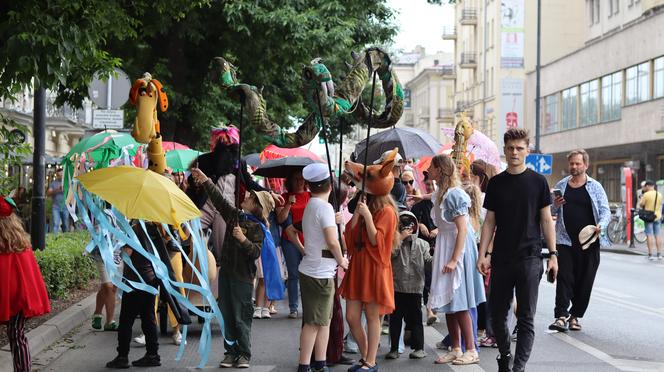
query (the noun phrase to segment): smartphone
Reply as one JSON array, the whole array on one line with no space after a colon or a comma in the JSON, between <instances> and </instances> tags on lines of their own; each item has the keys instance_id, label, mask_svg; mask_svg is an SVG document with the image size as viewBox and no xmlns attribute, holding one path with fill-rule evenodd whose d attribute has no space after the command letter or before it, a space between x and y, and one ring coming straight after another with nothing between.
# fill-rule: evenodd
<instances>
[{"instance_id":1,"label":"smartphone","mask_svg":"<svg viewBox=\"0 0 664 372\"><path fill-rule=\"evenodd\" d=\"M563 196L562 191L559 189L553 189L552 192L555 198L559 198Z\"/></svg>"},{"instance_id":2,"label":"smartphone","mask_svg":"<svg viewBox=\"0 0 664 372\"><path fill-rule=\"evenodd\" d=\"M551 283L554 283L556 278L553 271L548 270L547 273L547 281Z\"/></svg>"}]
</instances>

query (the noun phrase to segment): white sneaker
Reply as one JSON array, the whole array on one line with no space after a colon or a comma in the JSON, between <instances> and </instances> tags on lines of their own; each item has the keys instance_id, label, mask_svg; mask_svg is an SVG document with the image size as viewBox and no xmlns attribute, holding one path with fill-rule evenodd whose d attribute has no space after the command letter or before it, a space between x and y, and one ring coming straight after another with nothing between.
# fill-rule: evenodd
<instances>
[{"instance_id":1,"label":"white sneaker","mask_svg":"<svg viewBox=\"0 0 664 372\"><path fill-rule=\"evenodd\" d=\"M271 316L270 312L268 308L262 308L261 313L261 317L265 319L271 318Z\"/></svg>"},{"instance_id":2,"label":"white sneaker","mask_svg":"<svg viewBox=\"0 0 664 372\"><path fill-rule=\"evenodd\" d=\"M139 335L141 336L136 337L133 339L135 343L140 344L138 345L144 346L146 345L145 336L144 334Z\"/></svg>"},{"instance_id":3,"label":"white sneaker","mask_svg":"<svg viewBox=\"0 0 664 372\"><path fill-rule=\"evenodd\" d=\"M662 255L658 254L657 257L658 260L663 260L664 258Z\"/></svg>"},{"instance_id":4,"label":"white sneaker","mask_svg":"<svg viewBox=\"0 0 664 372\"><path fill-rule=\"evenodd\" d=\"M262 308L260 307L256 307L253 314L253 318L256 319L261 319L262 317Z\"/></svg>"},{"instance_id":5,"label":"white sneaker","mask_svg":"<svg viewBox=\"0 0 664 372\"><path fill-rule=\"evenodd\" d=\"M174 344L179 346L182 342L182 335L180 331L178 330L173 333L172 338ZM185 343L186 345L186 340Z\"/></svg>"},{"instance_id":6,"label":"white sneaker","mask_svg":"<svg viewBox=\"0 0 664 372\"><path fill-rule=\"evenodd\" d=\"M657 259L653 256L649 255L648 258L650 261L653 261Z\"/></svg>"}]
</instances>

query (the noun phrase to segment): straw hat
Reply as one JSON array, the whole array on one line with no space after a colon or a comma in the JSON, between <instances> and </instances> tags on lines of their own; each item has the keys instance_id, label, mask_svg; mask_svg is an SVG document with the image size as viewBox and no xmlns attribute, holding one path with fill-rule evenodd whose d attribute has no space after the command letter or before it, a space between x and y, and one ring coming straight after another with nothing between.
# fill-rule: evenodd
<instances>
[{"instance_id":1,"label":"straw hat","mask_svg":"<svg viewBox=\"0 0 664 372\"><path fill-rule=\"evenodd\" d=\"M593 225L586 225L580 232L578 237L580 243L583 250L587 249L592 244L598 239L599 235L599 231L597 231L597 227Z\"/></svg>"}]
</instances>

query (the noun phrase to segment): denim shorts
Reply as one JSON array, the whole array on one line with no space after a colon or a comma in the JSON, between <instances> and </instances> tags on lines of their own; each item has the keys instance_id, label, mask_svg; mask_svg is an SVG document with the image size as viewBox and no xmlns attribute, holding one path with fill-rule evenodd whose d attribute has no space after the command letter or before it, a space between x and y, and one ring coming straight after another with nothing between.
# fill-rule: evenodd
<instances>
[{"instance_id":1,"label":"denim shorts","mask_svg":"<svg viewBox=\"0 0 664 372\"><path fill-rule=\"evenodd\" d=\"M660 235L661 225L661 220L657 220L653 222L646 222L645 225L645 234L648 236L658 236Z\"/></svg>"}]
</instances>

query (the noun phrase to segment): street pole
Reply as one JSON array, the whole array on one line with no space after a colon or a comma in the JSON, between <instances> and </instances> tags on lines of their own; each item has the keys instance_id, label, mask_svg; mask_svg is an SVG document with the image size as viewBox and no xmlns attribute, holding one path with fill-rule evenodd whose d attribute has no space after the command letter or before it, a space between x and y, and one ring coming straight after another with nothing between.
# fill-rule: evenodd
<instances>
[{"instance_id":1,"label":"street pole","mask_svg":"<svg viewBox=\"0 0 664 372\"><path fill-rule=\"evenodd\" d=\"M535 149L537 153L541 153L540 150L541 116L540 109L541 111L540 98L540 80L541 58L541 0L537 0L537 32L536 51L537 55L536 76L536 108L535 112L536 116L535 131Z\"/></svg>"},{"instance_id":2,"label":"street pole","mask_svg":"<svg viewBox=\"0 0 664 372\"><path fill-rule=\"evenodd\" d=\"M43 250L45 247L45 228L46 224L45 209L45 123L46 108L45 106L46 94L45 89L36 81L35 86L34 106L33 115L33 135L34 139L33 160L33 178L32 201L31 224L31 240L33 250Z\"/></svg>"}]
</instances>

